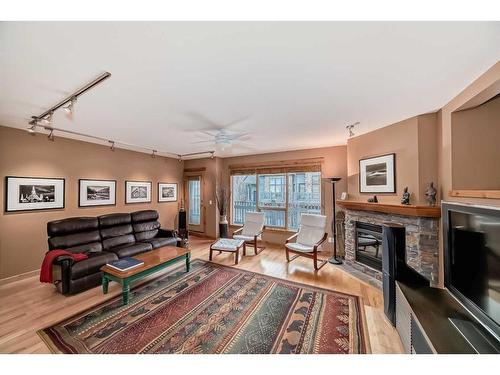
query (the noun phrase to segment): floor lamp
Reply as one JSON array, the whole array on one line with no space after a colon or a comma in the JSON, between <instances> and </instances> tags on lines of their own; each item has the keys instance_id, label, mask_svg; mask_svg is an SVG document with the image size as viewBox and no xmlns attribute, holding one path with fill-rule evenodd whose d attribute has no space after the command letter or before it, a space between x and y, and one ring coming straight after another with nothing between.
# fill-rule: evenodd
<instances>
[{"instance_id":1,"label":"floor lamp","mask_svg":"<svg viewBox=\"0 0 500 375\"><path fill-rule=\"evenodd\" d=\"M332 226L334 245L334 249L333 256L329 259L329 263L339 265L343 263L341 259L337 259L337 242L336 219L336 204L335 183L341 180L341 178L339 177L332 177L330 178L326 178L324 179L332 184L332 193L333 215Z\"/></svg>"}]
</instances>

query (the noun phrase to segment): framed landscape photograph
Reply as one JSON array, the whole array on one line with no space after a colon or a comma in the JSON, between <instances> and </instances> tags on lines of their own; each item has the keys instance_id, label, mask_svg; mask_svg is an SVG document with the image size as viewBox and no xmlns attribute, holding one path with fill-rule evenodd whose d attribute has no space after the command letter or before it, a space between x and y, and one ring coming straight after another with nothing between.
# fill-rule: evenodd
<instances>
[{"instance_id":1,"label":"framed landscape photograph","mask_svg":"<svg viewBox=\"0 0 500 375\"><path fill-rule=\"evenodd\" d=\"M396 193L395 178L395 153L386 155L359 160L359 176L360 180L359 183L360 193Z\"/></svg>"},{"instance_id":2,"label":"framed landscape photograph","mask_svg":"<svg viewBox=\"0 0 500 375\"><path fill-rule=\"evenodd\" d=\"M158 202L173 202L177 201L177 183L160 183L162 182L158 183Z\"/></svg>"},{"instance_id":3,"label":"framed landscape photograph","mask_svg":"<svg viewBox=\"0 0 500 375\"><path fill-rule=\"evenodd\" d=\"M105 180L83 179L79 179L79 207L101 206L116 205L116 180Z\"/></svg>"},{"instance_id":4,"label":"framed landscape photograph","mask_svg":"<svg viewBox=\"0 0 500 375\"><path fill-rule=\"evenodd\" d=\"M125 181L125 204L134 203L147 203L151 202L151 195L152 183L149 181Z\"/></svg>"},{"instance_id":5,"label":"framed landscape photograph","mask_svg":"<svg viewBox=\"0 0 500 375\"><path fill-rule=\"evenodd\" d=\"M65 202L65 179L61 178L46 178L24 177L6 176L6 187L5 212L25 211L53 209L60 209L64 208Z\"/></svg>"}]
</instances>

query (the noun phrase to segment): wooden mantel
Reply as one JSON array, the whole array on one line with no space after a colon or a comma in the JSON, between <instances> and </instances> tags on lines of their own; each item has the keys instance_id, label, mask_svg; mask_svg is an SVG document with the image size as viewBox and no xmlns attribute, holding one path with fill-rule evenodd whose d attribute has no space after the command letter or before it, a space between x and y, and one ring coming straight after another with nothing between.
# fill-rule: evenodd
<instances>
[{"instance_id":1,"label":"wooden mantel","mask_svg":"<svg viewBox=\"0 0 500 375\"><path fill-rule=\"evenodd\" d=\"M440 218L441 214L441 210L439 206L408 205L396 204L378 203L374 203L359 201L337 200L337 205L345 209L364 211L368 211L399 215L419 217L423 217Z\"/></svg>"}]
</instances>

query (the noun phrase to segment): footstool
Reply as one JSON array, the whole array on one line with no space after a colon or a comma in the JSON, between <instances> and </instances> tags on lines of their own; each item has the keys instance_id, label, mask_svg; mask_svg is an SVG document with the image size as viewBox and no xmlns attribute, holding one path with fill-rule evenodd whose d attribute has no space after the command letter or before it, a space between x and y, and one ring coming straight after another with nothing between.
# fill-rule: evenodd
<instances>
[{"instance_id":1,"label":"footstool","mask_svg":"<svg viewBox=\"0 0 500 375\"><path fill-rule=\"evenodd\" d=\"M225 252L235 252L235 264L238 264L239 258L239 252L240 248L242 248L244 244L244 240L230 239L224 238L219 239L210 246L209 260L212 261L212 254L214 250L220 252L218 253Z\"/></svg>"}]
</instances>

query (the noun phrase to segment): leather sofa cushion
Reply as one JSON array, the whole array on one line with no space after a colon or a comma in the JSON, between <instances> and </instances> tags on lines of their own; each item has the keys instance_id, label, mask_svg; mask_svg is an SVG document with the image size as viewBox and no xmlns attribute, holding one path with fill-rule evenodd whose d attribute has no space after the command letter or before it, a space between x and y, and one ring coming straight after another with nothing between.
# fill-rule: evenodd
<instances>
[{"instance_id":1,"label":"leather sofa cushion","mask_svg":"<svg viewBox=\"0 0 500 375\"><path fill-rule=\"evenodd\" d=\"M114 253L120 258L132 256L141 253L152 250L153 246L149 243L136 243L134 244L128 244L111 248L109 251Z\"/></svg>"},{"instance_id":2,"label":"leather sofa cushion","mask_svg":"<svg viewBox=\"0 0 500 375\"><path fill-rule=\"evenodd\" d=\"M128 213L117 213L113 214L103 215L98 217L99 225L102 228L106 228L108 227L122 225L131 223L131 215Z\"/></svg>"},{"instance_id":3,"label":"leather sofa cushion","mask_svg":"<svg viewBox=\"0 0 500 375\"><path fill-rule=\"evenodd\" d=\"M87 253L85 254L100 252L103 250L102 243L100 242L92 242L94 243L90 243L67 248L65 250L75 253Z\"/></svg>"},{"instance_id":4,"label":"leather sofa cushion","mask_svg":"<svg viewBox=\"0 0 500 375\"><path fill-rule=\"evenodd\" d=\"M71 279L73 280L81 278L92 274L98 272L102 266L111 261L117 260L118 258L116 254L108 252L99 252L101 253L89 254L89 258L78 262L74 263L71 268Z\"/></svg>"},{"instance_id":5,"label":"leather sofa cushion","mask_svg":"<svg viewBox=\"0 0 500 375\"><path fill-rule=\"evenodd\" d=\"M65 249L101 241L100 233L97 229L92 231L71 234L49 238L48 242L49 244L49 249Z\"/></svg>"},{"instance_id":6,"label":"leather sofa cushion","mask_svg":"<svg viewBox=\"0 0 500 375\"><path fill-rule=\"evenodd\" d=\"M59 236L82 232L86 232L96 230L98 229L98 222L97 218L93 217L76 217L74 218L68 218L60 220L52 221L47 224L47 233L49 237Z\"/></svg>"},{"instance_id":7,"label":"leather sofa cushion","mask_svg":"<svg viewBox=\"0 0 500 375\"><path fill-rule=\"evenodd\" d=\"M126 225L121 225L109 227L104 229L101 229L100 233L103 240L110 238L122 236L132 234L133 230L132 225L128 224L124 224Z\"/></svg>"},{"instance_id":8,"label":"leather sofa cushion","mask_svg":"<svg viewBox=\"0 0 500 375\"><path fill-rule=\"evenodd\" d=\"M133 224L133 228L134 232L138 233L139 232L152 231L156 230L160 228L160 223L157 221L146 221L148 222L135 223Z\"/></svg>"},{"instance_id":9,"label":"leather sofa cushion","mask_svg":"<svg viewBox=\"0 0 500 375\"><path fill-rule=\"evenodd\" d=\"M146 221L157 221L159 217L158 211L154 210L143 210L141 211L137 211L132 213L131 216L133 222L136 223Z\"/></svg>"},{"instance_id":10,"label":"leather sofa cushion","mask_svg":"<svg viewBox=\"0 0 500 375\"><path fill-rule=\"evenodd\" d=\"M150 243L154 249L165 246L176 246L177 244L177 240L174 236L170 238L155 238L147 239L140 242Z\"/></svg>"},{"instance_id":11,"label":"leather sofa cushion","mask_svg":"<svg viewBox=\"0 0 500 375\"><path fill-rule=\"evenodd\" d=\"M130 234L126 235L109 238L102 241L104 250L109 250L114 248L115 247L125 245L130 245L135 243L136 242L135 238L133 234Z\"/></svg>"}]
</instances>

